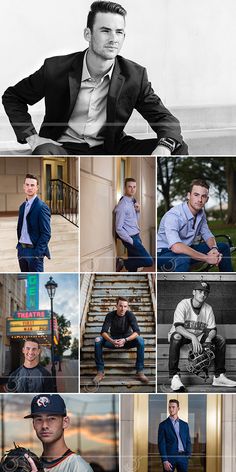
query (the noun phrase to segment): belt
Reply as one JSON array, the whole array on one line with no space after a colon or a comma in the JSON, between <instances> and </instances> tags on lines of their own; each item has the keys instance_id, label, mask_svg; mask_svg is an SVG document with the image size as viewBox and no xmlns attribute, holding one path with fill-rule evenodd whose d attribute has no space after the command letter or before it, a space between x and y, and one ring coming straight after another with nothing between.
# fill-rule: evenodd
<instances>
[{"instance_id":1,"label":"belt","mask_svg":"<svg viewBox=\"0 0 236 472\"><path fill-rule=\"evenodd\" d=\"M31 244L20 243L23 249L24 248L32 248L35 247Z\"/></svg>"},{"instance_id":2,"label":"belt","mask_svg":"<svg viewBox=\"0 0 236 472\"><path fill-rule=\"evenodd\" d=\"M186 455L184 451L180 451L182 452L178 452L178 455Z\"/></svg>"}]
</instances>

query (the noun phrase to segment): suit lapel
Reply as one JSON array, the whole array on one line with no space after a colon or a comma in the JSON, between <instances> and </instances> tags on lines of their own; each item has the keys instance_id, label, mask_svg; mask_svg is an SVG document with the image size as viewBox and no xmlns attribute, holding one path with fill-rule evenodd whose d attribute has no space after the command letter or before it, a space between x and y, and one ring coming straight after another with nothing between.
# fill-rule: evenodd
<instances>
[{"instance_id":1,"label":"suit lapel","mask_svg":"<svg viewBox=\"0 0 236 472\"><path fill-rule=\"evenodd\" d=\"M70 100L69 113L69 117L70 117L75 105L78 94L80 88L81 82L84 55L86 51L81 52L83 53L78 53L72 66L72 68L70 72L69 73L69 88Z\"/></svg>"},{"instance_id":2,"label":"suit lapel","mask_svg":"<svg viewBox=\"0 0 236 472\"><path fill-rule=\"evenodd\" d=\"M27 215L26 219L28 219L28 217L32 211L35 206L36 206L38 201L39 201L39 197L36 196L36 197L33 202L31 206L30 205L30 209Z\"/></svg>"},{"instance_id":3,"label":"suit lapel","mask_svg":"<svg viewBox=\"0 0 236 472\"><path fill-rule=\"evenodd\" d=\"M125 79L124 75L121 72L119 64L117 58L115 61L114 69L112 74L111 81L108 93L107 106L107 121L108 125L114 123L115 121L116 107L117 101L119 98Z\"/></svg>"}]
</instances>

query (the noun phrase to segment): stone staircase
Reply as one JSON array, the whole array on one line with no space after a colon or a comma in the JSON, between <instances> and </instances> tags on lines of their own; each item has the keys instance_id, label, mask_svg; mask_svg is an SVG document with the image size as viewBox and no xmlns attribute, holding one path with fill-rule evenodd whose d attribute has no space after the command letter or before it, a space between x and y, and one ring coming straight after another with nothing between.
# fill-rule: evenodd
<instances>
[{"instance_id":1,"label":"stone staircase","mask_svg":"<svg viewBox=\"0 0 236 472\"><path fill-rule=\"evenodd\" d=\"M135 370L136 348L128 350L122 349L118 354L117 350L104 349L105 373L105 377L96 391L103 392L155 392L155 366L156 348L155 325L155 315L152 294L153 291L152 286L151 275L147 274L131 275L108 275L96 274L93 285L89 302L84 334L82 340L80 371L80 391L95 391L92 380L96 373L94 357L94 341L96 336L100 334L103 322L107 313L115 309L117 296L120 295L128 298L130 309L135 314L143 337L145 341L145 373L149 378L150 382L147 386L135 379Z\"/></svg>"},{"instance_id":2,"label":"stone staircase","mask_svg":"<svg viewBox=\"0 0 236 472\"><path fill-rule=\"evenodd\" d=\"M52 260L45 259L45 272L78 272L78 228L59 215L52 215L51 224L52 236L49 244ZM11 216L9 217L0 217L0 272L6 273L13 272L19 272L19 268L16 253L16 248L17 240L16 236L17 216Z\"/></svg>"}]
</instances>

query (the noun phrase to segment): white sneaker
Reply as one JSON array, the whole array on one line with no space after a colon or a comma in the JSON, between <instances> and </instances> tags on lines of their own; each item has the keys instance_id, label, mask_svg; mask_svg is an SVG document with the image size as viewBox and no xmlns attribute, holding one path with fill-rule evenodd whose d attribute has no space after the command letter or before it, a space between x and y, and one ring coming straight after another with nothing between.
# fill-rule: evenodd
<instances>
[{"instance_id":1,"label":"white sneaker","mask_svg":"<svg viewBox=\"0 0 236 472\"><path fill-rule=\"evenodd\" d=\"M185 389L185 388L178 374L177 374L175 375L174 375L171 381L171 389L174 391L184 391Z\"/></svg>"},{"instance_id":2,"label":"white sneaker","mask_svg":"<svg viewBox=\"0 0 236 472\"><path fill-rule=\"evenodd\" d=\"M218 386L229 387L236 387L236 381L231 380L226 377L222 372L219 377L213 377L213 381L212 385L218 387Z\"/></svg>"}]
</instances>

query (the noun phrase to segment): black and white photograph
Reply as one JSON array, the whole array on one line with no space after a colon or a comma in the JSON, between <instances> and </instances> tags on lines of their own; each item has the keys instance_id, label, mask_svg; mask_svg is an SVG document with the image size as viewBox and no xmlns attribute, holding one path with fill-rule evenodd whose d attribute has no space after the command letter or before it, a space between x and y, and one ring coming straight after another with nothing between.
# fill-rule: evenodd
<instances>
[{"instance_id":1,"label":"black and white photograph","mask_svg":"<svg viewBox=\"0 0 236 472\"><path fill-rule=\"evenodd\" d=\"M158 298L157 318L158 322L157 337L157 391L166 393L193 392L209 392L213 393L230 392L236 392L236 371L235 367L236 345L235 299L236 276L232 274L223 274L218 276L214 274L158 274L157 286Z\"/></svg>"},{"instance_id":2,"label":"black and white photograph","mask_svg":"<svg viewBox=\"0 0 236 472\"><path fill-rule=\"evenodd\" d=\"M32 2L24 0L24 8L15 0L3 2L1 12L2 24L0 36L2 45L0 91L3 102L0 111L1 122L0 133L0 151L1 155L31 153L43 155L80 154L179 155L233 155L236 151L235 115L236 97L235 85L236 73L236 60L232 52L236 39L235 23L236 6L234 0L227 0L224 4L219 0L198 1L150 0L145 4L140 0L133 2L125 0L120 4L112 2L94 2L89 16L91 2L83 0L79 3L73 0L66 6L62 0L52 0L47 4L36 3L32 13Z\"/></svg>"}]
</instances>

